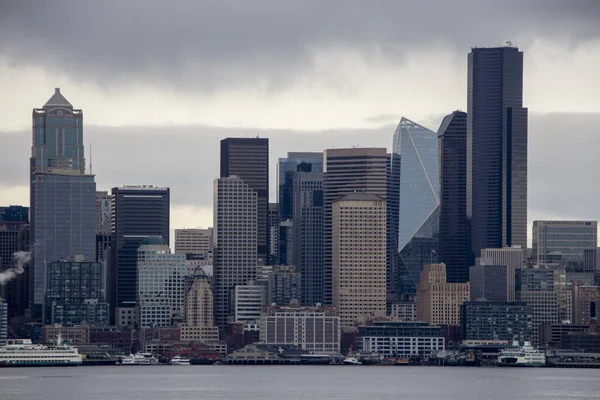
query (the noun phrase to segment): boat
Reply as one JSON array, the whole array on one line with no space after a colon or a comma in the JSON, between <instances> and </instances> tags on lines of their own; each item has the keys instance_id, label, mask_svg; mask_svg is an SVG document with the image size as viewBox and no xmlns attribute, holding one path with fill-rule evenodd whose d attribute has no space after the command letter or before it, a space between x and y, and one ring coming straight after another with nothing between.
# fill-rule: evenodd
<instances>
[{"instance_id":1,"label":"boat","mask_svg":"<svg viewBox=\"0 0 600 400\"><path fill-rule=\"evenodd\" d=\"M345 365L362 365L362 364L357 358L353 356L348 356L350 357L347 357L341 362Z\"/></svg>"},{"instance_id":2,"label":"boat","mask_svg":"<svg viewBox=\"0 0 600 400\"><path fill-rule=\"evenodd\" d=\"M116 364L123 365L157 365L159 360L150 353L136 353L135 355L131 354L120 359Z\"/></svg>"},{"instance_id":3,"label":"boat","mask_svg":"<svg viewBox=\"0 0 600 400\"><path fill-rule=\"evenodd\" d=\"M408 358L396 358L394 364L397 365L409 365L410 361Z\"/></svg>"},{"instance_id":4,"label":"boat","mask_svg":"<svg viewBox=\"0 0 600 400\"><path fill-rule=\"evenodd\" d=\"M170 362L171 365L180 365L178 366L186 365L190 365L190 360L187 358L180 357L179 355L171 359Z\"/></svg>"},{"instance_id":5,"label":"boat","mask_svg":"<svg viewBox=\"0 0 600 400\"><path fill-rule=\"evenodd\" d=\"M131 353L131 355L123 357L118 361L117 360L117 364L122 365L136 365L135 359L133 355Z\"/></svg>"},{"instance_id":6,"label":"boat","mask_svg":"<svg viewBox=\"0 0 600 400\"><path fill-rule=\"evenodd\" d=\"M30 339L8 339L6 345L0 347L0 367L23 367L46 366L77 366L82 364L83 360L77 349L68 344L63 344L59 336L56 345L47 345L33 344Z\"/></svg>"},{"instance_id":7,"label":"boat","mask_svg":"<svg viewBox=\"0 0 600 400\"><path fill-rule=\"evenodd\" d=\"M546 360L545 351L536 349L526 340L521 348L516 340L511 347L500 350L498 357L498 366L508 366L541 367L546 365Z\"/></svg>"}]
</instances>

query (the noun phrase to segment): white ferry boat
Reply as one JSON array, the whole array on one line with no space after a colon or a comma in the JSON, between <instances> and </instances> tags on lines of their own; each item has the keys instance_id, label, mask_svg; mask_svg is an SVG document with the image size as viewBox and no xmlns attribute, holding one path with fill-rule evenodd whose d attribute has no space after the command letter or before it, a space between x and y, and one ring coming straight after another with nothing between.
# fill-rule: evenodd
<instances>
[{"instance_id":1,"label":"white ferry boat","mask_svg":"<svg viewBox=\"0 0 600 400\"><path fill-rule=\"evenodd\" d=\"M341 362L345 365L362 365L362 361L361 363L356 357L352 356L348 356Z\"/></svg>"},{"instance_id":2,"label":"white ferry boat","mask_svg":"<svg viewBox=\"0 0 600 400\"><path fill-rule=\"evenodd\" d=\"M128 356L122 358L117 364L124 365L157 365L159 360L150 353L137 353L134 355L132 354Z\"/></svg>"},{"instance_id":3,"label":"white ferry boat","mask_svg":"<svg viewBox=\"0 0 600 400\"><path fill-rule=\"evenodd\" d=\"M526 340L521 348L518 342L513 342L513 347L502 349L499 354L498 359L498 366L515 366L538 367L545 366L546 360L545 351L536 349Z\"/></svg>"},{"instance_id":4,"label":"white ferry boat","mask_svg":"<svg viewBox=\"0 0 600 400\"><path fill-rule=\"evenodd\" d=\"M60 338L56 345L33 345L30 339L8 339L6 345L0 347L0 367L23 367L46 366L76 366L82 364L82 358L77 349L67 344L62 344Z\"/></svg>"},{"instance_id":5,"label":"white ferry boat","mask_svg":"<svg viewBox=\"0 0 600 400\"><path fill-rule=\"evenodd\" d=\"M178 366L187 365L191 365L189 359L178 356L176 356L170 360L170 364L173 365L180 365Z\"/></svg>"}]
</instances>

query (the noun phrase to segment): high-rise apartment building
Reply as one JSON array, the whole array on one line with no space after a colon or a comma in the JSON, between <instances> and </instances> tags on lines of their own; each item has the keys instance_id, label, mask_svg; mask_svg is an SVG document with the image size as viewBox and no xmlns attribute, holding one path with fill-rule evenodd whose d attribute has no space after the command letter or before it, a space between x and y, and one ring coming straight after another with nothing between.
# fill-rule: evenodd
<instances>
[{"instance_id":1,"label":"high-rise apartment building","mask_svg":"<svg viewBox=\"0 0 600 400\"><path fill-rule=\"evenodd\" d=\"M257 252L259 261L263 264L269 264L268 255L269 234L268 229L269 189L269 143L267 138L228 138L221 141L220 172L220 178L235 176L244 181L257 195Z\"/></svg>"},{"instance_id":2,"label":"high-rise apartment building","mask_svg":"<svg viewBox=\"0 0 600 400\"><path fill-rule=\"evenodd\" d=\"M88 260L96 260L96 236L95 232L96 208L96 185L93 175L82 175L79 171L65 170L55 172L35 172L32 186L34 202L32 206L32 235L34 264L31 270L33 276L30 280L32 289L30 293L32 297L32 318L38 319L43 317L45 293L45 272L47 263L63 258L67 259L74 255L81 255Z\"/></svg>"},{"instance_id":3,"label":"high-rise apartment building","mask_svg":"<svg viewBox=\"0 0 600 400\"><path fill-rule=\"evenodd\" d=\"M446 264L446 269L448 282L469 282L469 264L468 257L466 200L467 176L466 172L467 158L467 113L460 111L456 111L444 118L438 131L440 183L440 206L439 239L438 257L440 261Z\"/></svg>"},{"instance_id":4,"label":"high-rise apartment building","mask_svg":"<svg viewBox=\"0 0 600 400\"><path fill-rule=\"evenodd\" d=\"M145 238L137 250L137 287L136 312L137 328L169 327L174 326L177 321L183 322L185 313L185 255L179 254L172 254L165 240L157 235Z\"/></svg>"},{"instance_id":5,"label":"high-rise apartment building","mask_svg":"<svg viewBox=\"0 0 600 400\"><path fill-rule=\"evenodd\" d=\"M110 284L108 290L111 307L115 308L115 318L122 321L121 314L131 315L136 306L137 261L139 247L146 238L153 236L161 236L168 246L170 231L170 188L145 185L143 186L130 186L116 187L112 189L111 220L112 247L109 280Z\"/></svg>"},{"instance_id":6,"label":"high-rise apartment building","mask_svg":"<svg viewBox=\"0 0 600 400\"><path fill-rule=\"evenodd\" d=\"M585 257L585 250L593 249L597 249L597 221L534 221L532 231L532 254L533 262L537 264L552 263L566 264L581 267L584 265Z\"/></svg>"},{"instance_id":7,"label":"high-rise apartment building","mask_svg":"<svg viewBox=\"0 0 600 400\"><path fill-rule=\"evenodd\" d=\"M214 324L213 292L208 278L203 272L188 278L192 283L186 294L186 323L180 326L180 332L181 340L186 341L200 341L206 343L217 342L219 339L219 333L218 328Z\"/></svg>"},{"instance_id":8,"label":"high-rise apartment building","mask_svg":"<svg viewBox=\"0 0 600 400\"><path fill-rule=\"evenodd\" d=\"M511 247L486 249L481 249L478 265L484 265L507 266L506 281L507 301L515 301L515 277L516 271L524 265L524 257L523 249L518 246Z\"/></svg>"},{"instance_id":9,"label":"high-rise apartment building","mask_svg":"<svg viewBox=\"0 0 600 400\"><path fill-rule=\"evenodd\" d=\"M239 177L235 176L221 178L214 181L214 230L213 234L214 242L214 307L215 323L222 329L226 327L232 304L232 295L237 285L243 285L256 278L257 268L257 220L258 210L257 206L258 196L255 190Z\"/></svg>"},{"instance_id":10,"label":"high-rise apartment building","mask_svg":"<svg viewBox=\"0 0 600 400\"><path fill-rule=\"evenodd\" d=\"M293 264L301 275L302 285L301 305L312 306L323 301L323 188L323 172L298 172L293 175L293 260Z\"/></svg>"},{"instance_id":11,"label":"high-rise apartment building","mask_svg":"<svg viewBox=\"0 0 600 400\"><path fill-rule=\"evenodd\" d=\"M450 283L446 282L445 264L426 264L423 268L417 290L417 320L421 321L425 321L434 326L445 325L460 325L460 308L464 302L469 301L470 295L470 287L469 283Z\"/></svg>"},{"instance_id":12,"label":"high-rise apartment building","mask_svg":"<svg viewBox=\"0 0 600 400\"><path fill-rule=\"evenodd\" d=\"M394 143L393 152L401 161L395 165L400 168L399 195L398 235L397 250L399 254L396 293L405 299L414 296L424 264L436 262L439 236L439 200L438 137L436 133L406 118L402 118L394 134Z\"/></svg>"},{"instance_id":13,"label":"high-rise apartment building","mask_svg":"<svg viewBox=\"0 0 600 400\"><path fill-rule=\"evenodd\" d=\"M467 174L467 215L470 225L470 241L472 257L476 257L480 250L486 248L499 248L519 245L526 249L527 240L527 109L523 107L523 53L516 47L508 46L491 48L473 48L468 57Z\"/></svg>"},{"instance_id":14,"label":"high-rise apartment building","mask_svg":"<svg viewBox=\"0 0 600 400\"><path fill-rule=\"evenodd\" d=\"M348 148L346 149L327 149L324 153L323 209L323 303L331 305L332 299L332 211L334 201L348 194L359 193L374 194L386 200L387 177L386 170L387 157L385 148Z\"/></svg>"},{"instance_id":15,"label":"high-rise apartment building","mask_svg":"<svg viewBox=\"0 0 600 400\"><path fill-rule=\"evenodd\" d=\"M339 312L342 328L346 329L351 328L359 321L375 315L385 315L386 309L386 204L383 198L373 194L363 193L354 193L339 198L333 202L332 213L332 303Z\"/></svg>"},{"instance_id":16,"label":"high-rise apartment building","mask_svg":"<svg viewBox=\"0 0 600 400\"><path fill-rule=\"evenodd\" d=\"M109 323L109 306L105 297L105 280L103 263L87 260L79 256L75 256L70 259L57 260L46 264L45 323L53 325L72 326L84 323L101 325Z\"/></svg>"}]
</instances>

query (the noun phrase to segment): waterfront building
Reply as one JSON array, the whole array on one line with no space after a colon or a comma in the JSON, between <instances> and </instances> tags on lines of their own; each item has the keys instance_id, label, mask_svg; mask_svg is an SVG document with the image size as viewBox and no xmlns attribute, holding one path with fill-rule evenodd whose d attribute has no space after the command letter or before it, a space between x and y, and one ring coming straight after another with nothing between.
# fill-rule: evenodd
<instances>
[{"instance_id":1,"label":"waterfront building","mask_svg":"<svg viewBox=\"0 0 600 400\"><path fill-rule=\"evenodd\" d=\"M355 193L374 194L386 200L387 176L386 172L387 157L385 148L362 148L334 149L328 149L324 151L323 208L323 304L332 304L332 259L333 255L332 248L332 236L333 222L332 217L333 205L335 201L346 195Z\"/></svg>"},{"instance_id":2,"label":"waterfront building","mask_svg":"<svg viewBox=\"0 0 600 400\"><path fill-rule=\"evenodd\" d=\"M576 284L572 286L572 310L573 316L571 322L575 324L589 324L595 321L600 312L600 286L591 286Z\"/></svg>"},{"instance_id":3,"label":"waterfront building","mask_svg":"<svg viewBox=\"0 0 600 400\"><path fill-rule=\"evenodd\" d=\"M318 306L314 307L267 307L260 317L260 343L276 345L296 345L311 353L318 354L338 354L340 350L341 331L340 318L332 307L325 307Z\"/></svg>"},{"instance_id":4,"label":"waterfront building","mask_svg":"<svg viewBox=\"0 0 600 400\"><path fill-rule=\"evenodd\" d=\"M562 341L563 336L569 333L579 333L589 331L589 324L556 323L544 323L539 326L539 347L548 347L560 349L563 348Z\"/></svg>"},{"instance_id":5,"label":"waterfront building","mask_svg":"<svg viewBox=\"0 0 600 400\"><path fill-rule=\"evenodd\" d=\"M58 324L66 327L84 324L109 324L109 306L106 300L105 293L104 264L99 262L91 261L79 256L75 256L70 259L64 259L46 263L46 274L45 323L52 325Z\"/></svg>"},{"instance_id":6,"label":"waterfront building","mask_svg":"<svg viewBox=\"0 0 600 400\"><path fill-rule=\"evenodd\" d=\"M420 282L417 288L417 320L427 322L432 325L436 326L443 325L460 325L460 308L464 302L469 301L470 295L470 288L469 283L450 283L446 282L445 264L426 264L421 273Z\"/></svg>"},{"instance_id":7,"label":"waterfront building","mask_svg":"<svg viewBox=\"0 0 600 400\"><path fill-rule=\"evenodd\" d=\"M219 338L219 334L218 327L214 326L213 307L213 295L208 277L203 273L200 273L188 278L191 282L191 287L187 290L186 299L186 323L180 326L180 332L181 340L185 341L218 342Z\"/></svg>"},{"instance_id":8,"label":"waterfront building","mask_svg":"<svg viewBox=\"0 0 600 400\"><path fill-rule=\"evenodd\" d=\"M358 333L356 341L358 352L378 353L385 358L396 358L400 357L405 358L427 355L433 355L445 348L445 340L442 334L442 328L435 326L431 326L425 322L405 322L375 321L372 325L359 327Z\"/></svg>"},{"instance_id":9,"label":"waterfront building","mask_svg":"<svg viewBox=\"0 0 600 400\"><path fill-rule=\"evenodd\" d=\"M170 231L170 188L148 185L130 186L116 187L112 189L111 219L112 237L111 267L109 271L110 283L108 290L111 307L115 308L115 321L130 321L135 311L137 292L136 287L137 279L137 266L138 248L146 238L153 236L161 236L168 247Z\"/></svg>"},{"instance_id":10,"label":"waterfront building","mask_svg":"<svg viewBox=\"0 0 600 400\"><path fill-rule=\"evenodd\" d=\"M417 321L417 310L415 301L402 301L402 302L391 303L391 312L390 316L394 319L401 321Z\"/></svg>"},{"instance_id":11,"label":"waterfront building","mask_svg":"<svg viewBox=\"0 0 600 400\"><path fill-rule=\"evenodd\" d=\"M523 340L530 340L533 328L532 321L532 308L524 302L486 301L467 301L461 307L461 325L463 329L463 340L487 340L487 339L511 341L516 338Z\"/></svg>"},{"instance_id":12,"label":"waterfront building","mask_svg":"<svg viewBox=\"0 0 600 400\"><path fill-rule=\"evenodd\" d=\"M234 321L232 322L242 322L246 323L259 320L263 308L266 304L266 290L265 286L253 281L249 281L243 285L236 285L234 291L233 313Z\"/></svg>"},{"instance_id":13,"label":"waterfront building","mask_svg":"<svg viewBox=\"0 0 600 400\"><path fill-rule=\"evenodd\" d=\"M506 302L508 297L507 286L508 275L507 273L508 267L504 265L477 265L470 268L470 297L471 301L479 301L483 300L499 302Z\"/></svg>"},{"instance_id":14,"label":"waterfront building","mask_svg":"<svg viewBox=\"0 0 600 400\"><path fill-rule=\"evenodd\" d=\"M467 141L467 216L470 226L471 257L476 257L482 249L500 248L518 245L525 249L527 242L527 132L528 110L523 107L523 53L517 48L510 45L503 47L472 48L468 56Z\"/></svg>"},{"instance_id":15,"label":"waterfront building","mask_svg":"<svg viewBox=\"0 0 600 400\"><path fill-rule=\"evenodd\" d=\"M339 198L333 202L332 213L332 258L333 304L339 312L342 328L347 329L353 327L356 322L373 315L385 315L386 311L386 204L384 199L377 195L364 193L354 193Z\"/></svg>"},{"instance_id":16,"label":"waterfront building","mask_svg":"<svg viewBox=\"0 0 600 400\"><path fill-rule=\"evenodd\" d=\"M532 231L532 256L534 264L556 263L569 265L583 267L585 259L585 250L597 250L597 221L534 221Z\"/></svg>"},{"instance_id":17,"label":"waterfront building","mask_svg":"<svg viewBox=\"0 0 600 400\"><path fill-rule=\"evenodd\" d=\"M523 249L519 246L511 246L513 247L495 248L491 248L481 249L480 258L477 264L485 265L507 266L506 278L507 276L506 283L507 301L515 301L515 277L516 271L524 265L524 254Z\"/></svg>"},{"instance_id":18,"label":"waterfront building","mask_svg":"<svg viewBox=\"0 0 600 400\"><path fill-rule=\"evenodd\" d=\"M301 288L302 292L300 300L303 306L312 306L323 301L323 228L323 184L322 161L321 166L317 172L311 172L299 171L293 174L293 223L292 230L293 263L301 275Z\"/></svg>"},{"instance_id":19,"label":"waterfront building","mask_svg":"<svg viewBox=\"0 0 600 400\"><path fill-rule=\"evenodd\" d=\"M143 240L137 252L137 275L136 324L137 328L168 327L174 326L177 321L183 321L185 296L185 255L179 254L172 254L165 240L158 236L151 236Z\"/></svg>"},{"instance_id":20,"label":"waterfront building","mask_svg":"<svg viewBox=\"0 0 600 400\"><path fill-rule=\"evenodd\" d=\"M469 282L469 267L467 237L466 193L467 183L467 113L460 111L456 111L444 118L438 130L439 161L440 179L440 210L438 260L446 264L447 282Z\"/></svg>"},{"instance_id":21,"label":"waterfront building","mask_svg":"<svg viewBox=\"0 0 600 400\"><path fill-rule=\"evenodd\" d=\"M60 169L54 169L53 172L39 171L34 171L32 186L34 203L32 205L32 235L31 242L36 244L33 248L33 266L31 270L32 294L32 316L34 320L43 319L45 292L45 273L48 262L81 254L87 260L96 260L96 235L95 231L96 209L96 185L93 175L84 175L78 170ZM44 162L50 161L43 157Z\"/></svg>"},{"instance_id":22,"label":"waterfront building","mask_svg":"<svg viewBox=\"0 0 600 400\"><path fill-rule=\"evenodd\" d=\"M302 289L301 274L297 272L294 266L274 266L271 272L268 273L267 296L266 304L272 305L273 303L279 306L288 306L294 299L297 303L301 300Z\"/></svg>"},{"instance_id":23,"label":"waterfront building","mask_svg":"<svg viewBox=\"0 0 600 400\"><path fill-rule=\"evenodd\" d=\"M89 326L89 339L90 343L101 344L108 344L108 345L122 350L126 354L130 354L133 352L134 340L134 335L135 331L129 326L124 327L110 326L106 325L100 326Z\"/></svg>"},{"instance_id":24,"label":"waterfront building","mask_svg":"<svg viewBox=\"0 0 600 400\"><path fill-rule=\"evenodd\" d=\"M268 255L269 232L268 228L269 196L269 143L267 138L228 138L221 141L220 170L220 178L236 176L244 182L250 189L256 193L257 221L257 258L263 264L269 264Z\"/></svg>"},{"instance_id":25,"label":"waterfront building","mask_svg":"<svg viewBox=\"0 0 600 400\"><path fill-rule=\"evenodd\" d=\"M86 324L71 326L67 327L59 325L45 325L42 330L42 343L56 343L60 337L62 341L69 342L74 345L82 343L90 343L90 338L89 334L90 330L90 326Z\"/></svg>"},{"instance_id":26,"label":"waterfront building","mask_svg":"<svg viewBox=\"0 0 600 400\"><path fill-rule=\"evenodd\" d=\"M439 208L440 202L439 193L440 187L439 182L438 137L436 133L408 119L403 117L400 122L394 134L393 153L397 155L399 159L399 194L398 238L397 249L399 256L396 289L396 293L406 300L414 297L422 269L424 264L431 264L437 261L437 256L439 233Z\"/></svg>"},{"instance_id":27,"label":"waterfront building","mask_svg":"<svg viewBox=\"0 0 600 400\"><path fill-rule=\"evenodd\" d=\"M249 281L256 279L257 267L257 193L244 181L236 176L217 179L214 184L214 305L215 323L222 329L226 328L232 305L231 295L236 286L245 284Z\"/></svg>"}]
</instances>

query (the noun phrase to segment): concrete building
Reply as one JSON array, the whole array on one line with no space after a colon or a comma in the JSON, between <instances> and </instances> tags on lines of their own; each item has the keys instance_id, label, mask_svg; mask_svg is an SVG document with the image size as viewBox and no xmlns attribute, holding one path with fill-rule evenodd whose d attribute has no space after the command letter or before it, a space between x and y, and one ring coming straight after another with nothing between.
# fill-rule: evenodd
<instances>
[{"instance_id":1,"label":"concrete building","mask_svg":"<svg viewBox=\"0 0 600 400\"><path fill-rule=\"evenodd\" d=\"M469 301L463 304L461 308L461 325L463 329L463 340L504 340L511 341L516 338L523 340L531 340L533 327L532 322L532 308L524 302Z\"/></svg>"},{"instance_id":2,"label":"concrete building","mask_svg":"<svg viewBox=\"0 0 600 400\"><path fill-rule=\"evenodd\" d=\"M386 204L384 199L377 195L364 193L355 193L341 197L333 202L332 213L332 260L333 304L339 312L342 328L347 329L352 328L356 322L373 315L385 315L386 309Z\"/></svg>"},{"instance_id":3,"label":"concrete building","mask_svg":"<svg viewBox=\"0 0 600 400\"><path fill-rule=\"evenodd\" d=\"M217 179L214 183L214 303L215 322L222 330L226 327L232 306L232 298L230 297L236 286L245 284L249 281L256 279L257 261L257 194L246 182L235 176Z\"/></svg>"},{"instance_id":4,"label":"concrete building","mask_svg":"<svg viewBox=\"0 0 600 400\"><path fill-rule=\"evenodd\" d=\"M469 282L469 268L467 237L466 192L467 184L467 113L460 111L456 111L444 118L437 132L438 136L440 180L440 210L438 259L446 265L448 282Z\"/></svg>"},{"instance_id":5,"label":"concrete building","mask_svg":"<svg viewBox=\"0 0 600 400\"><path fill-rule=\"evenodd\" d=\"M172 254L165 240L158 236L152 236L144 239L137 252L137 287L136 310L136 324L137 328L171 327L184 320L185 286L185 255L179 254Z\"/></svg>"},{"instance_id":6,"label":"concrete building","mask_svg":"<svg viewBox=\"0 0 600 400\"><path fill-rule=\"evenodd\" d=\"M32 316L34 320L43 319L45 292L45 285L46 263L63 258L68 258L74 255L81 255L88 260L96 260L96 234L95 229L96 211L96 185L93 175L82 175L79 170L66 169L62 170L56 169L52 172L45 172L36 171L33 175L32 189L34 193L33 198L35 202L32 206L32 236L34 265L31 270L32 294Z\"/></svg>"},{"instance_id":7,"label":"concrete building","mask_svg":"<svg viewBox=\"0 0 600 400\"><path fill-rule=\"evenodd\" d=\"M532 229L532 257L535 264L555 263L573 265L583 267L585 259L585 250L597 249L597 221L534 221Z\"/></svg>"},{"instance_id":8,"label":"concrete building","mask_svg":"<svg viewBox=\"0 0 600 400\"><path fill-rule=\"evenodd\" d=\"M339 317L333 308L317 306L318 307L267 307L260 317L260 341L265 344L296 345L311 353L320 354L336 354L340 352L341 327Z\"/></svg>"},{"instance_id":9,"label":"concrete building","mask_svg":"<svg viewBox=\"0 0 600 400\"><path fill-rule=\"evenodd\" d=\"M565 348L562 345L562 339L564 335L571 333L579 333L589 331L589 324L566 324L560 323L556 324L550 323L544 323L539 326L539 347Z\"/></svg>"},{"instance_id":10,"label":"concrete building","mask_svg":"<svg viewBox=\"0 0 600 400\"><path fill-rule=\"evenodd\" d=\"M297 303L301 300L302 289L301 274L297 272L294 266L274 266L271 272L268 273L267 296L266 302L270 305L274 303L279 306L288 306L294 299Z\"/></svg>"},{"instance_id":11,"label":"concrete building","mask_svg":"<svg viewBox=\"0 0 600 400\"><path fill-rule=\"evenodd\" d=\"M115 319L119 321L126 319L133 314L136 305L137 261L139 247L146 238L153 236L161 236L168 246L170 234L170 188L147 185L141 186L130 186L116 187L112 189L111 219L112 237L111 267L109 271L109 282L113 282L108 289L111 306L116 308Z\"/></svg>"},{"instance_id":12,"label":"concrete building","mask_svg":"<svg viewBox=\"0 0 600 400\"><path fill-rule=\"evenodd\" d=\"M390 316L394 319L401 321L417 321L417 313L416 302L412 301L404 301L404 302L391 303L391 312Z\"/></svg>"},{"instance_id":13,"label":"concrete building","mask_svg":"<svg viewBox=\"0 0 600 400\"><path fill-rule=\"evenodd\" d=\"M367 194L374 194L386 200L387 176L387 156L385 148L358 148L328 149L324 151L323 208L323 304L332 304L332 266L333 254L332 250L333 242L332 234L333 224L332 214L333 210L333 203L344 195L361 192Z\"/></svg>"},{"instance_id":14,"label":"concrete building","mask_svg":"<svg viewBox=\"0 0 600 400\"><path fill-rule=\"evenodd\" d=\"M257 256L261 264L269 264L268 256L269 232L268 226L269 194L269 142L267 138L228 138L221 141L220 168L220 178L226 178L235 176L242 180L250 189L256 193L256 203L257 213L256 218L257 234Z\"/></svg>"},{"instance_id":15,"label":"concrete building","mask_svg":"<svg viewBox=\"0 0 600 400\"><path fill-rule=\"evenodd\" d=\"M406 358L428 354L433 355L445 348L445 341L440 327L431 326L424 322L401 322L377 321L369 326L360 326L356 340L357 348L360 352L377 353L381 355L385 358L394 358L401 357Z\"/></svg>"},{"instance_id":16,"label":"concrete building","mask_svg":"<svg viewBox=\"0 0 600 400\"><path fill-rule=\"evenodd\" d=\"M516 246L511 247L497 248L489 248L481 249L480 258L477 263L480 265L507 265L507 278L506 283L507 301L515 301L515 277L516 271L524 265L524 255L523 248Z\"/></svg>"},{"instance_id":17,"label":"concrete building","mask_svg":"<svg viewBox=\"0 0 600 400\"><path fill-rule=\"evenodd\" d=\"M219 338L219 329L214 325L213 306L213 295L208 277L201 273L189 278L191 281L191 286L187 292L186 297L186 323L180 326L180 336L182 341L199 341L207 343L218 342Z\"/></svg>"},{"instance_id":18,"label":"concrete building","mask_svg":"<svg viewBox=\"0 0 600 400\"><path fill-rule=\"evenodd\" d=\"M79 256L75 256L70 259L65 259L46 263L46 274L45 323L51 325L73 326L85 323L92 324L109 324L109 305L106 300L105 293L105 271L103 263L87 260Z\"/></svg>"},{"instance_id":19,"label":"concrete building","mask_svg":"<svg viewBox=\"0 0 600 400\"><path fill-rule=\"evenodd\" d=\"M233 322L242 322L246 323L259 320L263 308L266 304L266 287L253 281L249 281L243 285L236 285L234 291L233 314Z\"/></svg>"},{"instance_id":20,"label":"concrete building","mask_svg":"<svg viewBox=\"0 0 600 400\"><path fill-rule=\"evenodd\" d=\"M572 286L572 312L573 314L571 322L575 324L589 324L593 322L592 317L596 318L600 313L600 286L594 286L576 285L578 284Z\"/></svg>"},{"instance_id":21,"label":"concrete building","mask_svg":"<svg viewBox=\"0 0 600 400\"><path fill-rule=\"evenodd\" d=\"M426 264L421 273L420 282L417 288L417 320L427 322L433 326L446 325L460 325L460 308L464 302L469 301L470 297L470 287L469 283L446 283L446 277L445 264Z\"/></svg>"},{"instance_id":22,"label":"concrete building","mask_svg":"<svg viewBox=\"0 0 600 400\"><path fill-rule=\"evenodd\" d=\"M508 297L507 283L508 277L507 275L508 267L504 265L477 265L470 268L470 295L471 301L480 301L484 300L498 302L506 302Z\"/></svg>"},{"instance_id":23,"label":"concrete building","mask_svg":"<svg viewBox=\"0 0 600 400\"><path fill-rule=\"evenodd\" d=\"M184 229L175 229L175 253L196 256L201 256L207 263L207 265L211 265L213 261L213 227L200 229L192 229L188 228Z\"/></svg>"},{"instance_id":24,"label":"concrete building","mask_svg":"<svg viewBox=\"0 0 600 400\"><path fill-rule=\"evenodd\" d=\"M89 336L90 326L86 324L76 325L78 326L65 327L58 325L45 325L42 330L42 343L56 343L59 337L63 340L73 344L90 343L90 334Z\"/></svg>"},{"instance_id":25,"label":"concrete building","mask_svg":"<svg viewBox=\"0 0 600 400\"><path fill-rule=\"evenodd\" d=\"M516 245L527 248L527 175L528 135L527 131L528 109L523 107L523 53L517 48L511 45L503 47L472 48L468 56L467 143L467 217L470 222L470 239L472 256L476 257L482 249L510 247Z\"/></svg>"}]
</instances>

